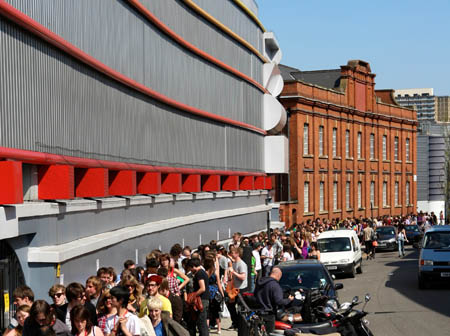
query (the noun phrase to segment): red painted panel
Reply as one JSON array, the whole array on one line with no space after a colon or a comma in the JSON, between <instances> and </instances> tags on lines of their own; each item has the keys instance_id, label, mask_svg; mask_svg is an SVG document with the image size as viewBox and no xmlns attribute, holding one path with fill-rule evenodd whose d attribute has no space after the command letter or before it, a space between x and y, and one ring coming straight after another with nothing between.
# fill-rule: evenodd
<instances>
[{"instance_id":1,"label":"red painted panel","mask_svg":"<svg viewBox=\"0 0 450 336\"><path fill-rule=\"evenodd\" d=\"M117 171L113 170L109 170L109 194L112 196L119 196L136 195L136 171L126 170L121 170Z\"/></svg>"},{"instance_id":2,"label":"red painted panel","mask_svg":"<svg viewBox=\"0 0 450 336\"><path fill-rule=\"evenodd\" d=\"M239 181L239 189L242 190L254 190L254 176L240 176Z\"/></svg>"},{"instance_id":3,"label":"red painted panel","mask_svg":"<svg viewBox=\"0 0 450 336\"><path fill-rule=\"evenodd\" d=\"M228 176L222 176L222 187L221 189L225 191L230 191L239 190L239 176L235 175L230 175Z\"/></svg>"},{"instance_id":4,"label":"red painted panel","mask_svg":"<svg viewBox=\"0 0 450 336\"><path fill-rule=\"evenodd\" d=\"M266 178L265 176L265 189L267 190L271 190L272 188L272 181L271 177L267 176Z\"/></svg>"},{"instance_id":5,"label":"red painted panel","mask_svg":"<svg viewBox=\"0 0 450 336\"><path fill-rule=\"evenodd\" d=\"M0 161L0 204L16 204L23 203L22 164L21 162L9 161Z\"/></svg>"},{"instance_id":6,"label":"red painted panel","mask_svg":"<svg viewBox=\"0 0 450 336\"><path fill-rule=\"evenodd\" d=\"M361 111L366 111L366 85L362 83L356 82L355 89L355 108Z\"/></svg>"},{"instance_id":7,"label":"red painted panel","mask_svg":"<svg viewBox=\"0 0 450 336\"><path fill-rule=\"evenodd\" d=\"M38 176L38 198L41 200L64 199L74 199L74 167L66 165L49 165L39 167Z\"/></svg>"},{"instance_id":8,"label":"red painted panel","mask_svg":"<svg viewBox=\"0 0 450 336\"><path fill-rule=\"evenodd\" d=\"M220 186L221 188L220 181L220 175L203 175L202 178L202 191L212 192L213 191L220 191Z\"/></svg>"},{"instance_id":9,"label":"red painted panel","mask_svg":"<svg viewBox=\"0 0 450 336\"><path fill-rule=\"evenodd\" d=\"M265 187L265 179L267 179L263 176L256 176L255 178L254 185L255 189L264 189Z\"/></svg>"},{"instance_id":10,"label":"red painted panel","mask_svg":"<svg viewBox=\"0 0 450 336\"><path fill-rule=\"evenodd\" d=\"M161 181L162 181L161 190L162 193L178 193L182 192L182 174L176 173L169 173L165 174L162 174Z\"/></svg>"},{"instance_id":11,"label":"red painted panel","mask_svg":"<svg viewBox=\"0 0 450 336\"><path fill-rule=\"evenodd\" d=\"M182 177L182 191L185 192L200 192L201 190L201 175L197 174L183 174Z\"/></svg>"},{"instance_id":12,"label":"red painted panel","mask_svg":"<svg viewBox=\"0 0 450 336\"><path fill-rule=\"evenodd\" d=\"M75 168L75 193L76 197L104 197L108 196L109 183L108 176L108 169L102 168Z\"/></svg>"},{"instance_id":13,"label":"red painted panel","mask_svg":"<svg viewBox=\"0 0 450 336\"><path fill-rule=\"evenodd\" d=\"M138 172L137 175L137 192L140 194L157 194L161 193L161 173L159 172Z\"/></svg>"}]
</instances>

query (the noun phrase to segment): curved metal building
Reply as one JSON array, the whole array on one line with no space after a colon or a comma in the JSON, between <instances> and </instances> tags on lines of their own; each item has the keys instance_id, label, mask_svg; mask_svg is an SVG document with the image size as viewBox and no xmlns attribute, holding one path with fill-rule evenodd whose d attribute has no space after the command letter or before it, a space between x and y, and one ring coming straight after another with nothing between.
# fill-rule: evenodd
<instances>
[{"instance_id":1,"label":"curved metal building","mask_svg":"<svg viewBox=\"0 0 450 336\"><path fill-rule=\"evenodd\" d=\"M266 174L287 172L287 140L279 132L286 122L286 113L275 98L281 91L283 83L277 66L282 56L277 40L258 20L257 5L253 0L76 0L0 0L0 205L0 243L11 248L24 276L19 277L35 290L37 298L47 298L46 293L52 284L83 280L102 266L113 266L120 270L124 259L133 259L142 264L148 251L154 248L166 250L175 243L196 246L214 239L225 240L235 231L249 233L264 229L269 208L266 203L271 181ZM9 281L6 291L12 292L14 284ZM0 261L9 259L1 255Z\"/></svg>"}]
</instances>

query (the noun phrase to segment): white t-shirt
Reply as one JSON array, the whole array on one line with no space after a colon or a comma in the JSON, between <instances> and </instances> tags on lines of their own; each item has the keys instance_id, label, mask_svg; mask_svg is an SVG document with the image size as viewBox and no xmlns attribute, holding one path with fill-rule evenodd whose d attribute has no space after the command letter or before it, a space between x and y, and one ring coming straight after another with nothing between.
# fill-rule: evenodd
<instances>
[{"instance_id":1,"label":"white t-shirt","mask_svg":"<svg viewBox=\"0 0 450 336\"><path fill-rule=\"evenodd\" d=\"M128 320L127 319L126 326L127 330L133 335L140 335L140 323L139 319L136 315L132 314L128 311L125 315L125 316ZM107 334L110 334L114 328L119 322L119 317L120 316L116 315L112 318L109 318L106 322L105 330Z\"/></svg>"},{"instance_id":2,"label":"white t-shirt","mask_svg":"<svg viewBox=\"0 0 450 336\"><path fill-rule=\"evenodd\" d=\"M264 247L261 253L261 256L263 256L267 258L263 259L263 266L272 266L273 264L273 258L274 256L273 249L272 247L268 248L267 246L265 247Z\"/></svg>"},{"instance_id":3,"label":"white t-shirt","mask_svg":"<svg viewBox=\"0 0 450 336\"><path fill-rule=\"evenodd\" d=\"M282 256L282 258L286 260L286 261L290 261L294 260L294 258L293 254L292 254L288 252L284 252Z\"/></svg>"},{"instance_id":4,"label":"white t-shirt","mask_svg":"<svg viewBox=\"0 0 450 336\"><path fill-rule=\"evenodd\" d=\"M260 255L258 251L253 249L252 254L255 259L255 270L258 271L262 269Z\"/></svg>"}]
</instances>

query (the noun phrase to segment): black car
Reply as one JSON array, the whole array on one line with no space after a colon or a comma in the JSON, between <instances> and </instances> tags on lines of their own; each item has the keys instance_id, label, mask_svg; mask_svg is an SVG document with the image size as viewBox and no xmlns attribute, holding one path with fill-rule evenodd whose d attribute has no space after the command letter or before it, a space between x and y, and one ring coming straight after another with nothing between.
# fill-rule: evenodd
<instances>
[{"instance_id":1,"label":"black car","mask_svg":"<svg viewBox=\"0 0 450 336\"><path fill-rule=\"evenodd\" d=\"M312 259L307 259L305 260L299 260L283 262L276 266L282 270L282 277L279 282L282 288L288 288L295 290L304 288L311 289L324 289L325 293L328 297L337 299L337 290L343 288L343 283L337 283L335 284L332 277L324 265L320 261Z\"/></svg>"},{"instance_id":2,"label":"black car","mask_svg":"<svg viewBox=\"0 0 450 336\"><path fill-rule=\"evenodd\" d=\"M405 229L407 238L409 242L409 244L419 244L421 241L423 237L423 234L418 225L405 225Z\"/></svg>"},{"instance_id":3,"label":"black car","mask_svg":"<svg viewBox=\"0 0 450 336\"><path fill-rule=\"evenodd\" d=\"M378 250L390 250L394 251L398 249L398 247L396 229L394 226L382 226L376 228L376 232L378 245L376 248Z\"/></svg>"}]
</instances>

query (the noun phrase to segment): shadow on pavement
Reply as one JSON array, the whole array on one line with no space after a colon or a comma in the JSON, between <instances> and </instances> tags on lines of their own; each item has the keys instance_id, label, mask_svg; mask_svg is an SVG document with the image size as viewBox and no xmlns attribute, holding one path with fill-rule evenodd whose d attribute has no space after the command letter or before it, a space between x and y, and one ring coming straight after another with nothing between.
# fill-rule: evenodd
<instances>
[{"instance_id":1,"label":"shadow on pavement","mask_svg":"<svg viewBox=\"0 0 450 336\"><path fill-rule=\"evenodd\" d=\"M386 282L385 286L396 290L404 296L420 305L446 316L450 316L450 283L445 284L439 283L432 283L430 289L422 290L418 289L418 283L417 279L418 275L418 261L419 251L416 249L407 251L406 256L397 261L386 264L386 266L397 267L390 275L390 279Z\"/></svg>"}]
</instances>

